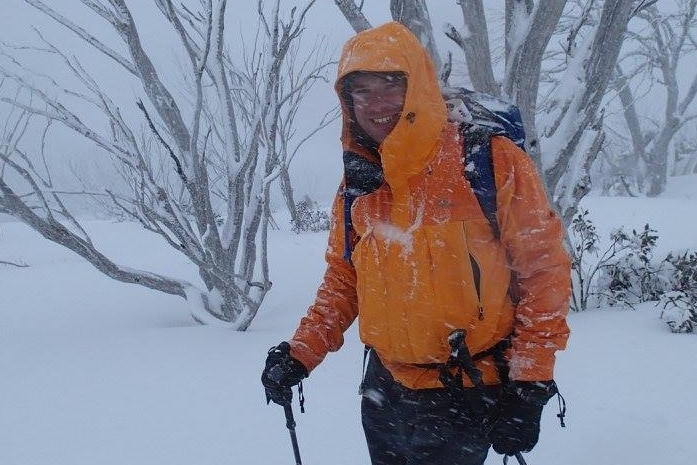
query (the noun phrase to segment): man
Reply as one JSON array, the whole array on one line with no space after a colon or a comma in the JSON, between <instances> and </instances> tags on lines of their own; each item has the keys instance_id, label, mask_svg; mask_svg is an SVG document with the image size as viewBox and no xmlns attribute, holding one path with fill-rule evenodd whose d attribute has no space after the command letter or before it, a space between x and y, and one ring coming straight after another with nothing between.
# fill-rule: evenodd
<instances>
[{"instance_id":1,"label":"man","mask_svg":"<svg viewBox=\"0 0 697 465\"><path fill-rule=\"evenodd\" d=\"M345 176L334 203L326 259L328 265L316 299L290 340L270 349L262 379L269 399L279 404L290 403L290 387L300 382L330 352L341 348L344 332L358 316L360 337L370 352L363 382L362 418L372 465L408 465L483 464L491 443L497 452L511 455L531 449L537 443L542 406L556 392L553 380L554 353L564 348L569 332L565 321L570 291L570 260L562 245L563 227L550 206L530 158L505 137L492 137L491 146L497 191L497 212L500 235L495 236L463 172L463 136L457 124L449 122L432 61L413 35L397 22L356 34L344 47L335 87L342 105ZM350 229L344 222L345 191L356 197L350 209ZM351 260L342 256L347 243Z\"/></svg>"}]
</instances>

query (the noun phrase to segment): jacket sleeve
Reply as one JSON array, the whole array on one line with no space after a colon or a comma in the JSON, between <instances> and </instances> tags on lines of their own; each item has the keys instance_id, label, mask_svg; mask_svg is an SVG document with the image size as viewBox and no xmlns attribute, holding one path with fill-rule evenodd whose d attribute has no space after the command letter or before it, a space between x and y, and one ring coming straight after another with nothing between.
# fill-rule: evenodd
<instances>
[{"instance_id":1,"label":"jacket sleeve","mask_svg":"<svg viewBox=\"0 0 697 465\"><path fill-rule=\"evenodd\" d=\"M332 208L331 223L328 244L325 255L327 266L323 279L318 289L314 303L309 308L306 316L302 318L294 335L290 341L291 355L302 363L311 372L324 358L328 352L337 350L344 344L343 334L357 317L358 311L356 288L356 275L352 265L343 258L345 229L343 217L344 200L341 191L335 199Z\"/></svg>"},{"instance_id":2,"label":"jacket sleeve","mask_svg":"<svg viewBox=\"0 0 697 465\"><path fill-rule=\"evenodd\" d=\"M499 137L492 140L497 187L497 197L501 238L507 249L512 269L518 281L519 301L516 308L513 332L510 365L510 375L512 380L539 381L552 379L556 350L564 350L570 332L566 322L571 291L571 260L564 246L564 226L549 202L543 184L530 157L508 140Z\"/></svg>"}]
</instances>

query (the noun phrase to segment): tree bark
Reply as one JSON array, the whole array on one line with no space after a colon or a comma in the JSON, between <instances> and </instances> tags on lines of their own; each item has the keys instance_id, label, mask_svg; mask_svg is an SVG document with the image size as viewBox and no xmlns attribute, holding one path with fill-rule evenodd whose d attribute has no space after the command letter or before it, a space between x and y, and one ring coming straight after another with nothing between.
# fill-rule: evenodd
<instances>
[{"instance_id":1,"label":"tree bark","mask_svg":"<svg viewBox=\"0 0 697 465\"><path fill-rule=\"evenodd\" d=\"M544 176L555 206L565 220L567 225L576 213L580 200L589 190L587 183L587 167L598 157L598 151L579 151L584 136L597 140L597 132L602 131L598 110L607 89L617 61L628 23L637 5L637 0L607 0L603 5L599 21L594 27L592 41L588 49L578 49L575 60L581 60L582 72L582 84L576 94L563 103L559 110L558 116L552 130L554 135L550 140L554 146L560 145L553 158L553 162L545 167ZM598 145L592 142L584 145L590 150ZM585 161L581 163L578 157L584 157Z\"/></svg>"},{"instance_id":2,"label":"tree bark","mask_svg":"<svg viewBox=\"0 0 697 465\"><path fill-rule=\"evenodd\" d=\"M537 103L544 53L559 21L567 0L541 0L536 9L532 10L530 0L507 2L507 23L511 24L506 30L506 47L509 52L506 58L506 69L503 85L503 93L505 97L516 103L520 110L527 137L526 145L529 153L538 168L542 169L541 151L537 137L538 132L536 123ZM524 25L519 24L521 17L528 17ZM518 22L513 21L513 17L518 18Z\"/></svg>"},{"instance_id":3,"label":"tree bark","mask_svg":"<svg viewBox=\"0 0 697 465\"><path fill-rule=\"evenodd\" d=\"M442 70L443 63L436 45L432 25L425 0L390 0L390 6L391 14L393 20L400 22L409 28L420 41L420 42L428 51L434 63L436 70Z\"/></svg>"},{"instance_id":4,"label":"tree bark","mask_svg":"<svg viewBox=\"0 0 697 465\"><path fill-rule=\"evenodd\" d=\"M356 33L372 28L370 23L355 3L354 0L335 0L335 3Z\"/></svg>"},{"instance_id":5,"label":"tree bark","mask_svg":"<svg viewBox=\"0 0 697 465\"><path fill-rule=\"evenodd\" d=\"M474 90L501 97L501 89L494 76L492 64L492 59L489 42L487 22L485 16L482 0L460 0L460 4L466 32L464 36L457 38L459 36L453 27L449 28L450 32L448 36L460 46L464 52L470 80Z\"/></svg>"}]
</instances>

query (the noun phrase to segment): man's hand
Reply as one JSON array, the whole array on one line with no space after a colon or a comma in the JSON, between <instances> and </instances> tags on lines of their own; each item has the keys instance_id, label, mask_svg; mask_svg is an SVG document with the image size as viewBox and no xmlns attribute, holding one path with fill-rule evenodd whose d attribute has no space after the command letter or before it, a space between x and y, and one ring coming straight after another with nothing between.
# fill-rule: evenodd
<instances>
[{"instance_id":1,"label":"man's hand","mask_svg":"<svg viewBox=\"0 0 697 465\"><path fill-rule=\"evenodd\" d=\"M291 387L296 385L308 376L308 371L301 363L290 355L290 345L285 341L270 349L267 356L265 368L262 373L261 381L265 389L268 404L271 401L280 405L290 405L292 398L292 394Z\"/></svg>"},{"instance_id":2,"label":"man's hand","mask_svg":"<svg viewBox=\"0 0 697 465\"><path fill-rule=\"evenodd\" d=\"M504 391L501 403L499 416L490 433L490 438L493 448L498 454L513 455L519 452L527 452L533 449L538 441L540 429L540 421L543 408L546 403L558 390L554 381L541 381L537 382L521 381L513 381Z\"/></svg>"}]
</instances>

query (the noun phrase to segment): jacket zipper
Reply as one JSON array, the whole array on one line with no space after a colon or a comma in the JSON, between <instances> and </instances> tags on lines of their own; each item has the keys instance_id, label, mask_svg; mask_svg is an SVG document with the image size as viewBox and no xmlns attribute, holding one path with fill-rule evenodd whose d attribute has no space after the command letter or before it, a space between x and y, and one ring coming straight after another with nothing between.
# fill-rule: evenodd
<instances>
[{"instance_id":1,"label":"jacket zipper","mask_svg":"<svg viewBox=\"0 0 697 465\"><path fill-rule=\"evenodd\" d=\"M469 255L472 269L475 288L477 296L478 314L478 318L481 322L484 318L484 309L482 304L481 295L481 271L480 267L478 263L471 253Z\"/></svg>"}]
</instances>

